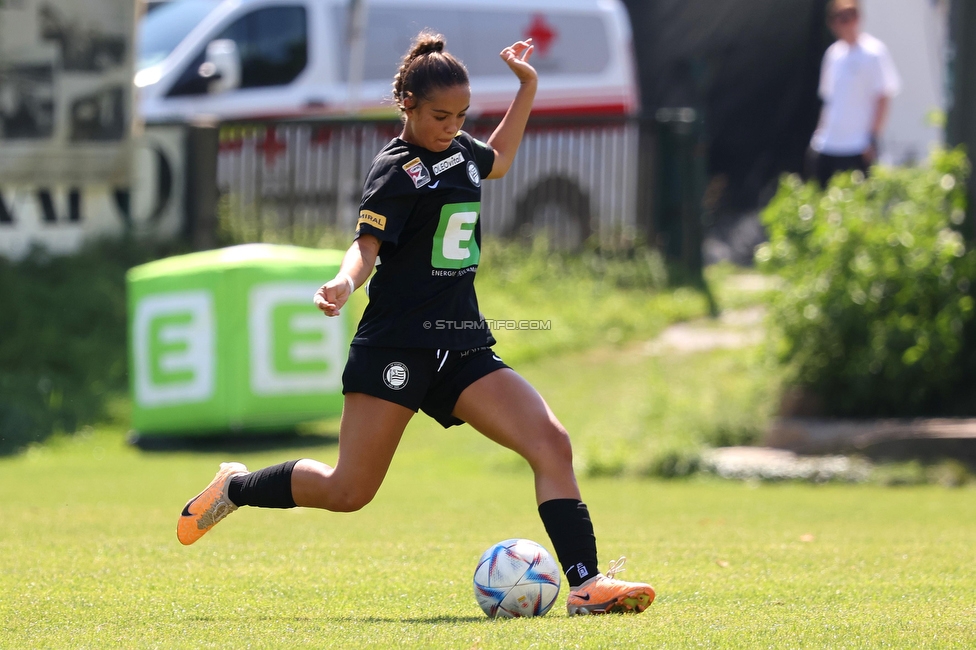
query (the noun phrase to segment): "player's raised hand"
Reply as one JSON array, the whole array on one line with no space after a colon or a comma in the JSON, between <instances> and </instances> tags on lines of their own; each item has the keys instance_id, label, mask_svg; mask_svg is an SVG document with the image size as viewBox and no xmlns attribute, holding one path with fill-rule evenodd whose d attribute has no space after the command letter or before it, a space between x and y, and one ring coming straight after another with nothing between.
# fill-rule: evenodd
<instances>
[{"instance_id":1,"label":"player's raised hand","mask_svg":"<svg viewBox=\"0 0 976 650\"><path fill-rule=\"evenodd\" d=\"M314 305L328 316L339 316L341 308L346 302L355 288L352 280L348 275L341 274L323 285L315 294L313 298Z\"/></svg>"},{"instance_id":2,"label":"player's raised hand","mask_svg":"<svg viewBox=\"0 0 976 650\"><path fill-rule=\"evenodd\" d=\"M524 41L519 41L501 51L500 56L515 74L522 83L533 81L537 81L538 77L536 70L528 63L529 58L534 50L534 46L530 37Z\"/></svg>"}]
</instances>

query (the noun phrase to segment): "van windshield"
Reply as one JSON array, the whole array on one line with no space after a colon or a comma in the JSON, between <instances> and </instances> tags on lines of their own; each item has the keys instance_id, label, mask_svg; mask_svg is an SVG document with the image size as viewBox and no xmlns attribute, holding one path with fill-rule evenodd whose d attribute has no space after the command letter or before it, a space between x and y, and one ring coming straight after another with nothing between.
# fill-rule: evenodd
<instances>
[{"instance_id":1,"label":"van windshield","mask_svg":"<svg viewBox=\"0 0 976 650\"><path fill-rule=\"evenodd\" d=\"M199 22L219 4L216 0L176 0L165 3L147 14L141 19L137 33L138 42L137 71L156 65L164 60Z\"/></svg>"}]
</instances>

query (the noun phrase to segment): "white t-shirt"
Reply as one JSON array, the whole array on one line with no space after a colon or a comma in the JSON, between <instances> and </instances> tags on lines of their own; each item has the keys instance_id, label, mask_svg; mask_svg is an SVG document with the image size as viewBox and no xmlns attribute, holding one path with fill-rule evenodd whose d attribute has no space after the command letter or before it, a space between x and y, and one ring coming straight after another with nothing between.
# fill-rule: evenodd
<instances>
[{"instance_id":1,"label":"white t-shirt","mask_svg":"<svg viewBox=\"0 0 976 650\"><path fill-rule=\"evenodd\" d=\"M836 156L848 156L861 154L868 148L878 100L881 96L894 97L900 90L900 78L887 48L880 40L863 32L853 46L840 39L827 49L822 63L819 93L824 103L819 125L810 144L815 151Z\"/></svg>"}]
</instances>

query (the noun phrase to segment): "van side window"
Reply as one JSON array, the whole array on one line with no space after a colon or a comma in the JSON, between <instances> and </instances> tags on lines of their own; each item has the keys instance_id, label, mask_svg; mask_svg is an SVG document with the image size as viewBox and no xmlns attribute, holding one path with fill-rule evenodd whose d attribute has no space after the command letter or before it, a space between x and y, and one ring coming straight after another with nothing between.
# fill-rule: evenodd
<instances>
[{"instance_id":1,"label":"van side window","mask_svg":"<svg viewBox=\"0 0 976 650\"><path fill-rule=\"evenodd\" d=\"M285 85L294 80L306 67L308 60L308 43L306 9L301 6L276 6L255 10L243 16L230 25L214 39L230 39L235 41L241 62L241 88L252 88ZM200 77L198 70L204 61L205 52L201 51L188 66L168 94L170 96L203 94L207 93L208 81Z\"/></svg>"},{"instance_id":2,"label":"van side window","mask_svg":"<svg viewBox=\"0 0 976 650\"><path fill-rule=\"evenodd\" d=\"M242 88L284 85L294 80L306 66L308 59L306 17L306 9L300 6L272 7L253 11L231 25L220 37L235 40L242 63Z\"/></svg>"}]
</instances>

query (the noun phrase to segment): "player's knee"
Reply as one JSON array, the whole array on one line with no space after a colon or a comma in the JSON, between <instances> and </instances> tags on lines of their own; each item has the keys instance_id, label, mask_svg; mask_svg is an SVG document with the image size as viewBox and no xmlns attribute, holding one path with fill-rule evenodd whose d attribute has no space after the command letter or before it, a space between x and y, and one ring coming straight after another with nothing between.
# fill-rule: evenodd
<instances>
[{"instance_id":1,"label":"player's knee","mask_svg":"<svg viewBox=\"0 0 976 650\"><path fill-rule=\"evenodd\" d=\"M572 467L573 452L569 435L563 426L557 421L548 421L539 431L541 444L537 447L535 457L528 459L535 468L547 467Z\"/></svg>"},{"instance_id":2,"label":"player's knee","mask_svg":"<svg viewBox=\"0 0 976 650\"><path fill-rule=\"evenodd\" d=\"M336 512L354 512L361 509L371 502L377 490L359 487L340 491L330 496L329 510Z\"/></svg>"},{"instance_id":3,"label":"player's knee","mask_svg":"<svg viewBox=\"0 0 976 650\"><path fill-rule=\"evenodd\" d=\"M553 458L563 464L571 466L573 459L573 454L571 442L568 432L562 426L557 423L552 434L552 450Z\"/></svg>"}]
</instances>

